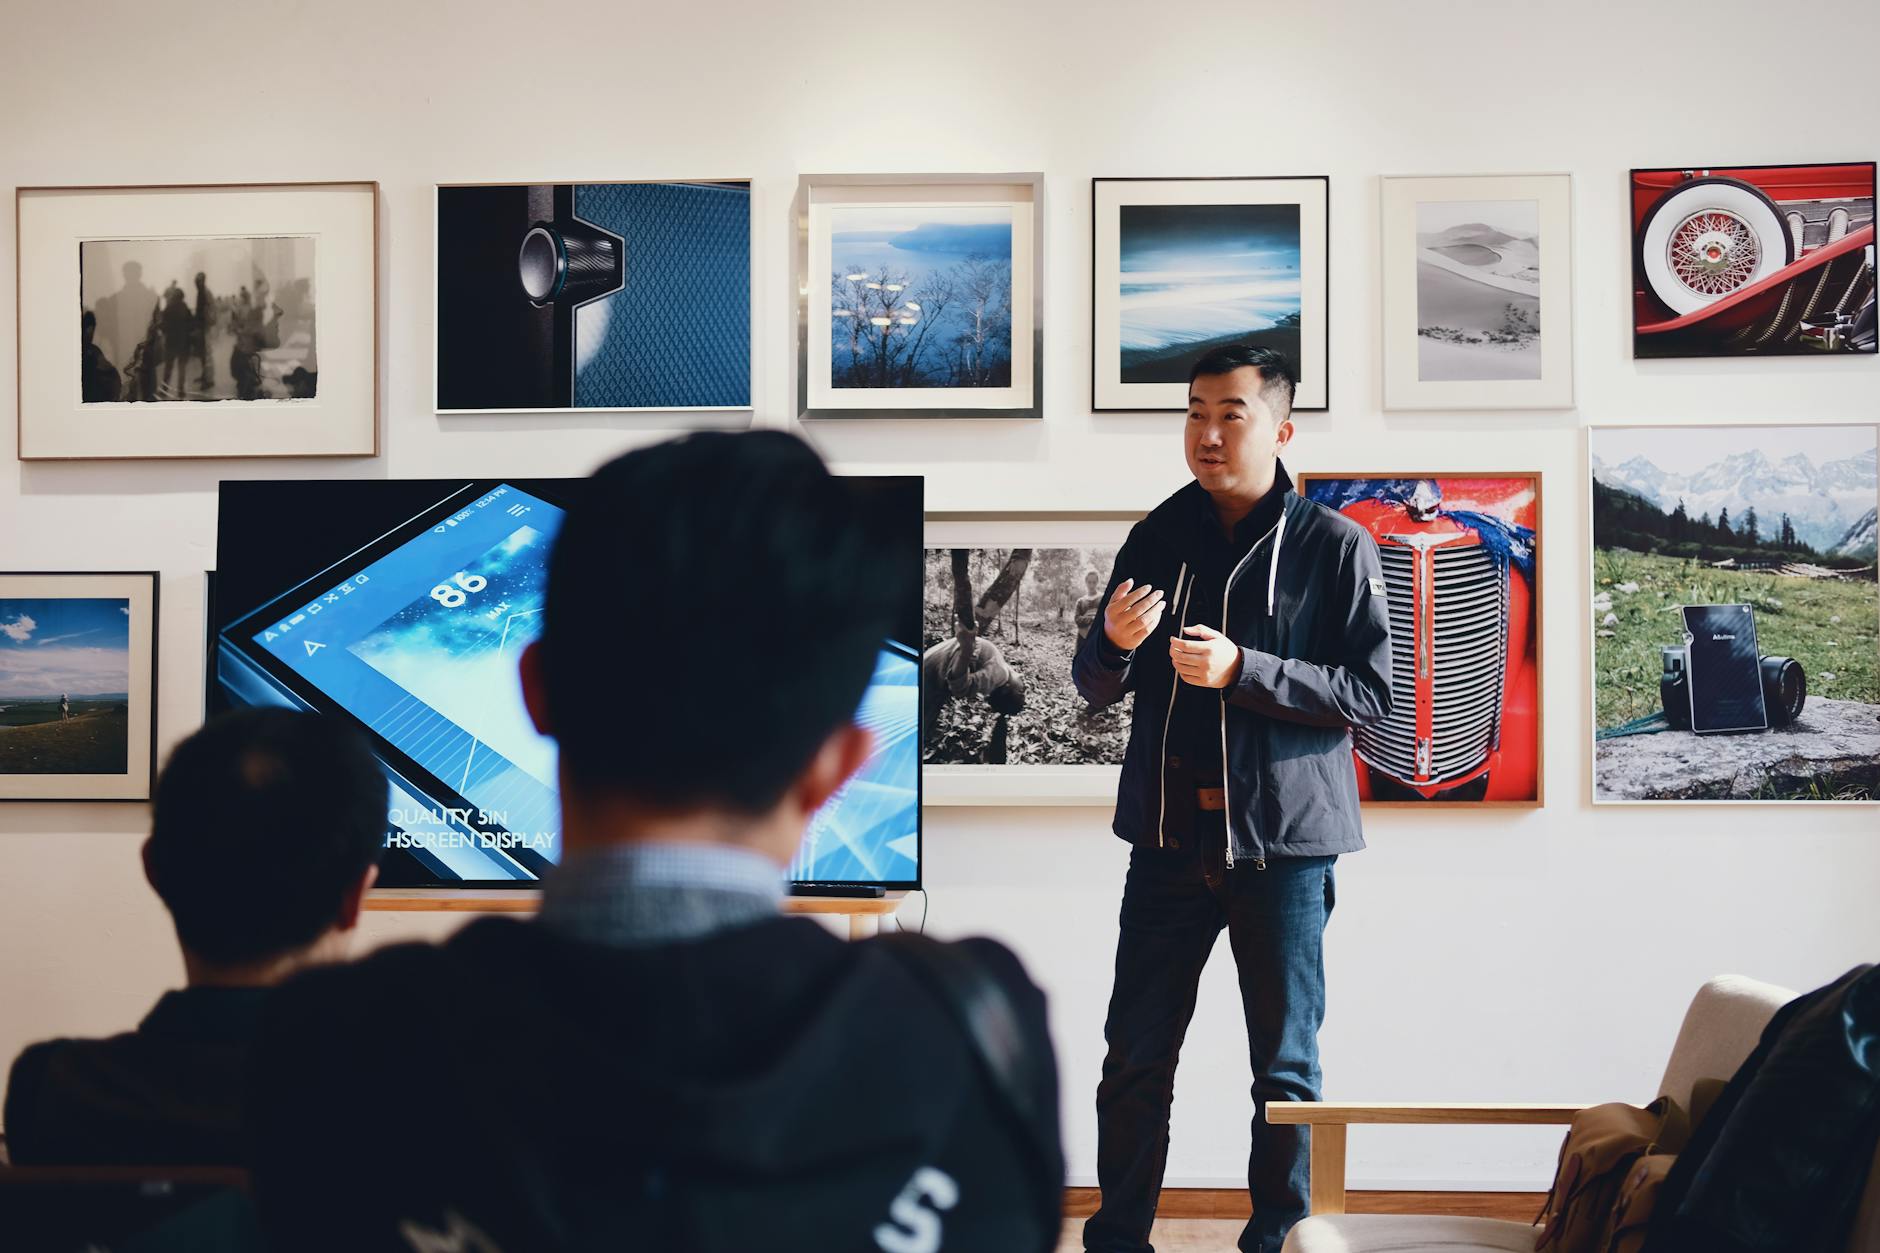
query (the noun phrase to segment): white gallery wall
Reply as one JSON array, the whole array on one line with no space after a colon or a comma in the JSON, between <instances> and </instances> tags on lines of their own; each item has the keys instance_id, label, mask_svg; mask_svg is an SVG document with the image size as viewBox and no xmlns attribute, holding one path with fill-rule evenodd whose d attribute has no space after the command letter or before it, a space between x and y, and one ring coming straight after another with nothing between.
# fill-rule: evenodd
<instances>
[{"instance_id":1,"label":"white gallery wall","mask_svg":"<svg viewBox=\"0 0 1880 1253\"><path fill-rule=\"evenodd\" d=\"M926 475L930 509L1146 509L1184 481L1178 415L1090 415L1090 177L1327 174L1331 177L1331 410L1301 415L1291 468L1374 472L1540 470L1543 484L1544 809L1371 813L1368 851L1342 859L1328 945L1327 1096L1343 1100L1649 1099L1688 995L1715 971L1811 987L1880 952L1880 808L1812 806L1590 807L1584 424L1880 420L1880 362L1872 358L1635 362L1630 355L1627 167L1875 159L1880 139L1870 84L1880 5L1831 6L1787 33L1747 0L1511 3L1320 2L954 4L936 7L758 3L307 3L0 3L0 186L376 179L382 183L382 457L331 461L0 463L0 570L161 570L159 742L166 749L201 719L204 570L214 563L216 483L223 478L573 474L677 428L671 420L610 416L436 417L431 405L434 182L746 177L754 179L755 423L789 423L789 206L799 172L1045 172L1044 421L819 423L806 433L842 470ZM1550 413L1384 414L1379 406L1379 173L1573 173L1578 408ZM925 828L932 933L989 933L1015 948L1051 997L1072 1181L1092 1181L1101 1033L1126 853L1103 809L928 809ZM125 1030L182 974L163 912L140 878L141 805L0 806L0 1062L37 1037ZM1248 1069L1226 944L1209 968L1177 1082L1169 1183L1231 1186L1244 1175ZM1379 1129L1352 1136L1356 1186L1545 1187L1559 1136L1550 1131ZM0 443L10 450L15 406L13 201L0 204ZM379 913L364 926L369 943L444 933L456 920Z\"/></svg>"}]
</instances>

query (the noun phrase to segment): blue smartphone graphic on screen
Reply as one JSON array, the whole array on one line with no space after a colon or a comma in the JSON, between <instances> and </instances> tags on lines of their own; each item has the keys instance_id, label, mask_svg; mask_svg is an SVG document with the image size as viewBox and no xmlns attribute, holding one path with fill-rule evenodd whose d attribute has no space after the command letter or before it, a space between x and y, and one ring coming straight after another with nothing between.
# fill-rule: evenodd
<instances>
[{"instance_id":1,"label":"blue smartphone graphic on screen","mask_svg":"<svg viewBox=\"0 0 1880 1253\"><path fill-rule=\"evenodd\" d=\"M565 516L563 507L509 482L446 485L433 505L259 608L226 625L217 638L216 670L223 693L236 704L275 703L347 718L368 736L391 781L387 844L422 867L418 878L429 885L529 886L561 858L555 744L536 731L525 707L518 670L520 654L540 635L550 553ZM917 885L919 877L919 661L911 646L886 640L856 719L874 734L875 749L861 772L814 817L789 875L795 882Z\"/></svg>"}]
</instances>

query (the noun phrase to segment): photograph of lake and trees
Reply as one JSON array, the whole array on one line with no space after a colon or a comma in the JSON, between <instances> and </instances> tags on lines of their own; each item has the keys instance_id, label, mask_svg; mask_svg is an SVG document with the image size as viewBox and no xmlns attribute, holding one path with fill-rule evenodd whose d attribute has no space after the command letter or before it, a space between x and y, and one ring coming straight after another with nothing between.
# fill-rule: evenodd
<instances>
[{"instance_id":1,"label":"photograph of lake and trees","mask_svg":"<svg viewBox=\"0 0 1880 1253\"><path fill-rule=\"evenodd\" d=\"M1008 206L948 205L916 206L853 206L831 207L831 385L836 388L1004 388L1012 385L1012 209Z\"/></svg>"}]
</instances>

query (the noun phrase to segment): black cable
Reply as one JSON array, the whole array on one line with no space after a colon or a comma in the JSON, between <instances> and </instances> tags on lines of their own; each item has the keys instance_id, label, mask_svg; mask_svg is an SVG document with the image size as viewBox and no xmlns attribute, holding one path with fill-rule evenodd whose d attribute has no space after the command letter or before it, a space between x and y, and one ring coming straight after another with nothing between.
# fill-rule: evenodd
<instances>
[{"instance_id":1,"label":"black cable","mask_svg":"<svg viewBox=\"0 0 1880 1253\"><path fill-rule=\"evenodd\" d=\"M924 935L928 912L930 899L925 889L918 890L922 903L922 912L920 922L915 932L917 934ZM902 925L897 911L894 915L890 916L897 932L904 932L908 930Z\"/></svg>"}]
</instances>

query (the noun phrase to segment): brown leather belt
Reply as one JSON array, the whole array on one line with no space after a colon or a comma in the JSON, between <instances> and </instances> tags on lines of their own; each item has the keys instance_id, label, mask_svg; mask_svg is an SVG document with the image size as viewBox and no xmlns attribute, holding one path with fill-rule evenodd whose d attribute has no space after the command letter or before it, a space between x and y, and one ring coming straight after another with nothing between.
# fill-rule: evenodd
<instances>
[{"instance_id":1,"label":"brown leather belt","mask_svg":"<svg viewBox=\"0 0 1880 1253\"><path fill-rule=\"evenodd\" d=\"M1224 811L1226 807L1226 791L1224 787L1215 788L1199 787L1196 791L1197 808L1203 811Z\"/></svg>"}]
</instances>

